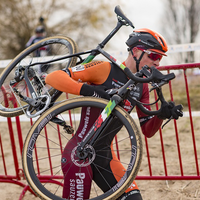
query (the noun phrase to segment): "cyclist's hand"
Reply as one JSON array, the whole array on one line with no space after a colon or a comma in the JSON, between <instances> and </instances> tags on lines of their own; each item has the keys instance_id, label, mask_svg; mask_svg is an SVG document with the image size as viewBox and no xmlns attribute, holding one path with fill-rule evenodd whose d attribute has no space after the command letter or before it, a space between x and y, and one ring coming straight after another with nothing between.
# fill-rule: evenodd
<instances>
[{"instance_id":1,"label":"cyclist's hand","mask_svg":"<svg viewBox=\"0 0 200 200\"><path fill-rule=\"evenodd\" d=\"M104 90L108 89L104 86L99 85L95 86L86 84L82 84L84 85L81 87L80 95L87 96L91 96L101 98L108 99L108 100L110 99L110 95L108 95L108 93Z\"/></svg>"},{"instance_id":2,"label":"cyclist's hand","mask_svg":"<svg viewBox=\"0 0 200 200\"><path fill-rule=\"evenodd\" d=\"M178 106L174 106L171 111L173 119L178 119L178 118L183 116L183 111L182 113L183 106L181 105L176 105Z\"/></svg>"},{"instance_id":3,"label":"cyclist's hand","mask_svg":"<svg viewBox=\"0 0 200 200\"><path fill-rule=\"evenodd\" d=\"M170 101L169 103L166 102L162 103L161 108L161 112L158 116L158 118L162 119L166 119L166 118L168 119L172 117L174 119L178 119L178 118L183 116L182 107L183 109L182 105L179 105L175 106L174 102Z\"/></svg>"}]
</instances>

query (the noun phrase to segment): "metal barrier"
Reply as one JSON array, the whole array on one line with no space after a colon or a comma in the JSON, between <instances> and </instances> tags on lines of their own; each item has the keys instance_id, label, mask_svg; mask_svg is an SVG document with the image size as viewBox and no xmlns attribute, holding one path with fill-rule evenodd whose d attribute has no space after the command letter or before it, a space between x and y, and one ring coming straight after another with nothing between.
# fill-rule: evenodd
<instances>
[{"instance_id":1,"label":"metal barrier","mask_svg":"<svg viewBox=\"0 0 200 200\"><path fill-rule=\"evenodd\" d=\"M191 99L192 98L189 93L189 87L187 71L189 70L196 69L200 68L200 63L195 63L193 64L189 64L165 66L159 67L159 70L169 72L174 69L177 73L177 69L181 75L178 75L177 78L182 78L183 82L185 85L185 95L187 99L188 108L188 112L183 112L184 114L188 113L187 123L190 124L190 130L187 134L191 136L190 142L191 140L190 148L188 151L192 152L193 160L185 160L185 161L183 166L183 160L182 156L184 151L183 150L184 146L180 144L180 136L185 137L184 136L178 127L179 122L183 119L179 119L178 121L174 120L174 122L165 126L174 126L172 129L174 136L170 138L169 143L164 145L164 139L163 139L165 132L165 128L163 129L160 128L159 133L153 138L147 140L147 138L144 139L145 143L147 159L146 164L147 162L148 168L148 175L143 175L143 173L139 173L136 179L143 180L200 180L199 170L198 155L198 151L196 147L196 141L195 137L197 137L197 130L195 130L193 120L194 122L194 118L192 110ZM150 147L149 143L155 142L155 140L159 140L160 142L160 149L159 161L163 162L154 161L154 165L159 165L159 169L153 172L152 167L152 161L151 157L156 156L150 153ZM168 156L168 160L167 162L166 156L167 152L165 149L166 145L170 146L170 145L175 137L176 143L173 144L176 149ZM169 158L170 156L174 156L176 153L176 161L179 163L172 163L173 168L180 168L176 173L169 169L169 162L176 162ZM172 87L173 81L169 83L169 90L170 100L180 103L176 101L178 100L174 100ZM197 83L200 83L200 74L196 77L197 79ZM194 167L190 171L187 169L190 164ZM198 114L198 122L200 118ZM198 102L200 103L200 99ZM145 160L143 157L143 161ZM170 173L167 171L171 171Z\"/></svg>"},{"instance_id":2,"label":"metal barrier","mask_svg":"<svg viewBox=\"0 0 200 200\"><path fill-rule=\"evenodd\" d=\"M200 68L200 63L195 64L189 64L159 67L160 70L169 72L173 70L181 72L177 75L177 79L181 79L181 83L185 85L185 97L187 100L188 108L188 112L185 112L183 119L189 122L190 128L186 129L189 130L186 135L191 136L191 144L188 144L187 151L192 152L192 157L195 159L189 159L185 161L182 156L183 152L185 155L185 150L182 149L183 143L182 143L185 138L182 138L184 133L182 133L183 127L179 127L179 121L174 120L165 126L171 126L170 135L164 131L168 128L160 129L158 133L152 138L148 139L144 137L144 148L143 161L140 170L136 179L143 180L189 180L187 179L194 180L200 179L198 158L198 151L196 147L196 141L197 133L194 124L194 118L200 119L200 116L197 117L193 116L193 112L191 102L191 97L189 93L190 89L190 86L187 72L191 69L195 69ZM16 184L24 188L23 189L19 198L22 199L28 190L33 194L34 194L25 181L25 179L21 164L21 159L23 144L23 140L33 123L31 118L29 124L22 128L21 126L22 122L18 116L14 118L5 118L8 124L5 126L6 123L0 121L1 126L0 131L0 147L1 151L0 158L0 182ZM172 92L173 85L173 81L169 83L169 89L167 89L167 94L171 100L174 100L173 90ZM5 102L12 101L12 96L5 95ZM5 148L4 144L11 147L11 149ZM167 143L166 142L166 137L170 137ZM186 170L190 164L190 171ZM175 103L180 103L176 100L175 98ZM175 171L171 170L176 167ZM154 149L158 147L158 151ZM200 76L197 76L199 80ZM188 113L188 118L186 115Z\"/></svg>"}]
</instances>

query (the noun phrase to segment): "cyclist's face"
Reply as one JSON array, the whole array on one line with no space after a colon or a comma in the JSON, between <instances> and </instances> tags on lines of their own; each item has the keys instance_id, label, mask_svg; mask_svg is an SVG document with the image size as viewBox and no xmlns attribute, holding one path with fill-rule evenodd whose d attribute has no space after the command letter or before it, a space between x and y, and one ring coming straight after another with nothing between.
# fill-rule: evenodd
<instances>
[{"instance_id":1,"label":"cyclist's face","mask_svg":"<svg viewBox=\"0 0 200 200\"><path fill-rule=\"evenodd\" d=\"M155 60L155 61L150 58L149 58L147 53L144 53L142 59L140 60L139 69L141 69L144 65L148 65L149 67L153 66L158 67L160 63L160 60L159 59ZM142 53L142 50L136 49L138 48L133 48L133 50L132 51L134 56L138 59L139 59ZM134 60L132 56L132 62L133 62L132 66L136 66L135 60ZM133 67L131 70L132 72L136 72Z\"/></svg>"}]
</instances>

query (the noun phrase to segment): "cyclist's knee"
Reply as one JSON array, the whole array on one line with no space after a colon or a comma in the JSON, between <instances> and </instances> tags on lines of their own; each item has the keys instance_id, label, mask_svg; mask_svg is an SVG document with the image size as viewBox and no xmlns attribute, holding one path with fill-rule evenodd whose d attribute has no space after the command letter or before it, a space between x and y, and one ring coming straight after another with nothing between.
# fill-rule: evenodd
<instances>
[{"instance_id":1,"label":"cyclist's knee","mask_svg":"<svg viewBox=\"0 0 200 200\"><path fill-rule=\"evenodd\" d=\"M125 193L121 196L120 197L118 200L142 200L142 197L139 190L133 190L131 191L127 192L129 193Z\"/></svg>"}]
</instances>

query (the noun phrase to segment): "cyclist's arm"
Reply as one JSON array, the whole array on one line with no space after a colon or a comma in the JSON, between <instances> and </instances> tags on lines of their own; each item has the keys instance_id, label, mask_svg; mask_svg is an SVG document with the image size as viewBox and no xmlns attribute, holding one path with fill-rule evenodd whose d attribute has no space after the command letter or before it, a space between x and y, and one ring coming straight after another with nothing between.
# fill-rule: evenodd
<instances>
[{"instance_id":1,"label":"cyclist's arm","mask_svg":"<svg viewBox=\"0 0 200 200\"><path fill-rule=\"evenodd\" d=\"M139 118L142 131L145 136L149 138L153 136L159 129L162 124L163 120L158 118L157 116L149 116L145 114L137 107L136 106L137 113ZM148 84L143 84L143 94L141 100L140 100L141 102L149 104L149 95ZM150 106L144 106L149 110L151 110Z\"/></svg>"},{"instance_id":2,"label":"cyclist's arm","mask_svg":"<svg viewBox=\"0 0 200 200\"><path fill-rule=\"evenodd\" d=\"M64 71L61 70L55 71L47 75L45 82L56 89L60 91L77 95L81 94L80 93L81 88L84 82L92 83L95 84L99 85L105 82L108 77L109 74L111 69L111 66L109 62L102 62L98 61L96 62L92 62L87 64L83 66L78 66L71 68L68 69L68 73Z\"/></svg>"},{"instance_id":3,"label":"cyclist's arm","mask_svg":"<svg viewBox=\"0 0 200 200\"><path fill-rule=\"evenodd\" d=\"M33 42L35 38L35 36L32 36L26 44L25 47L28 47L33 44Z\"/></svg>"}]
</instances>

